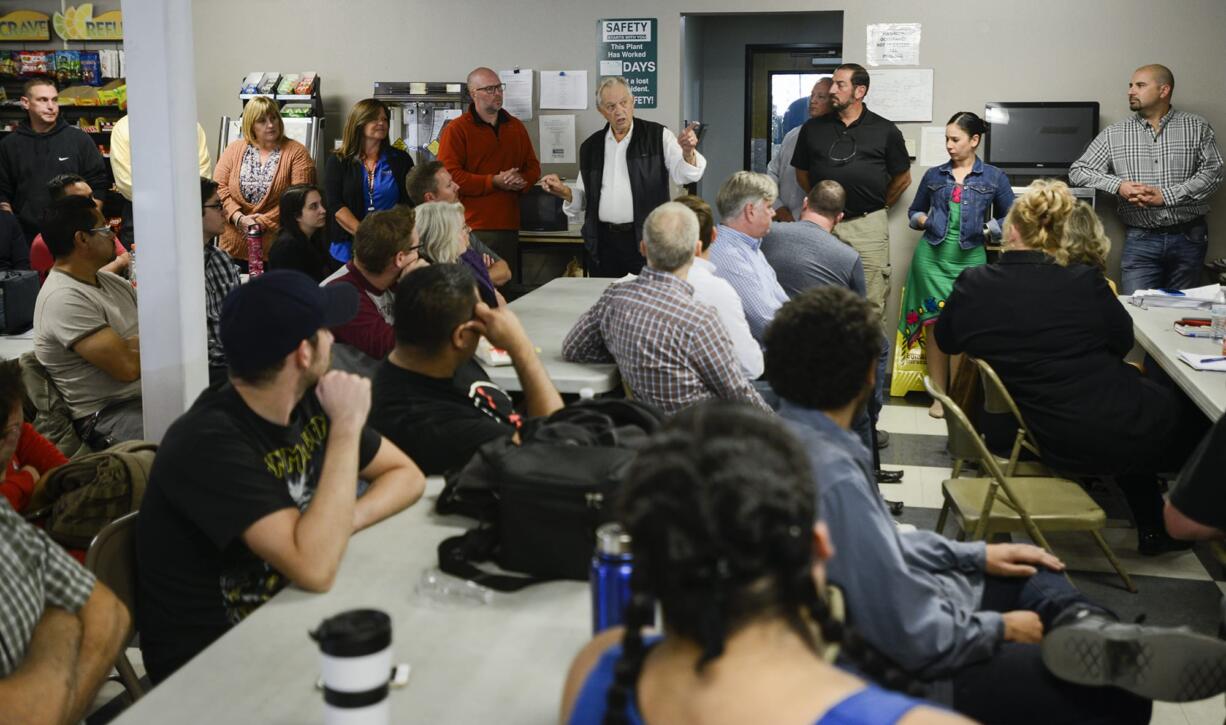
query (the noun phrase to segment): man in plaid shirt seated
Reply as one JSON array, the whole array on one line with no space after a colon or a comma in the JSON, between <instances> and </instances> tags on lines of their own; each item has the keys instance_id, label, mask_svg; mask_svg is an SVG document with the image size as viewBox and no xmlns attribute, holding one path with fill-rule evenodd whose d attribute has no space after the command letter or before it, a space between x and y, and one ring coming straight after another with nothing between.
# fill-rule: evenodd
<instances>
[{"instance_id":1,"label":"man in plaid shirt seated","mask_svg":"<svg viewBox=\"0 0 1226 725\"><path fill-rule=\"evenodd\" d=\"M709 398L740 400L768 410L766 403L741 372L731 341L712 307L694 301L692 286L685 280L700 244L698 222L694 212L680 203L670 202L657 207L645 220L640 248L648 263L636 279L611 285L592 308L581 317L563 342L563 358L575 362L615 362L633 397L672 413Z\"/></svg>"},{"instance_id":2,"label":"man in plaid shirt seated","mask_svg":"<svg viewBox=\"0 0 1226 725\"><path fill-rule=\"evenodd\" d=\"M0 498L0 720L7 722L78 722L84 717L128 637L131 619L127 610L112 592L40 530L25 522L4 500Z\"/></svg>"}]
</instances>

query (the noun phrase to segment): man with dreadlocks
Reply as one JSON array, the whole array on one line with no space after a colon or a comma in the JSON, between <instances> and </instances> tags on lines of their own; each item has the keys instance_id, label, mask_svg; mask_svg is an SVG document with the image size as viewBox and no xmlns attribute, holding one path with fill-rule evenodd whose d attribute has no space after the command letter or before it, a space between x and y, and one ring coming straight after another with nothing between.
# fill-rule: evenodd
<instances>
[{"instance_id":1,"label":"man with dreadlocks","mask_svg":"<svg viewBox=\"0 0 1226 725\"><path fill-rule=\"evenodd\" d=\"M1178 672L1195 657L1221 668L1226 662L1226 644L1186 631L1119 624L1112 613L1092 603L1061 575L1065 565L1049 552L1032 545L952 541L932 531L899 532L874 484L869 452L848 428L873 388L880 337L878 318L870 303L844 288L828 287L809 290L780 308L766 334L766 376L783 401L778 412L809 452L823 513L838 557L829 564L829 577L845 594L849 618L867 640L917 678L948 681L931 693L965 715L991 723L1148 723L1153 699L1194 699L1181 692ZM1091 678L1062 650L1072 634L1087 644L1091 653L1111 662ZM1223 674L1206 674L1202 698L1221 691ZM1149 650L1148 660L1137 653Z\"/></svg>"},{"instance_id":2,"label":"man with dreadlocks","mask_svg":"<svg viewBox=\"0 0 1226 725\"><path fill-rule=\"evenodd\" d=\"M822 656L825 645L835 643L865 671L897 688L911 688L911 681L833 617L825 595L824 562L832 553L826 528L819 521L811 470L805 452L776 419L744 404L723 401L698 404L677 414L635 461L620 501L620 518L631 537L634 569L625 629L610 630L594 639L574 661L563 696L563 721L576 725L602 723L799 723L884 725L888 723L954 725L968 721L901 694L889 692L829 665ZM653 623L656 600L663 611L664 636L644 636L642 629Z\"/></svg>"}]
</instances>

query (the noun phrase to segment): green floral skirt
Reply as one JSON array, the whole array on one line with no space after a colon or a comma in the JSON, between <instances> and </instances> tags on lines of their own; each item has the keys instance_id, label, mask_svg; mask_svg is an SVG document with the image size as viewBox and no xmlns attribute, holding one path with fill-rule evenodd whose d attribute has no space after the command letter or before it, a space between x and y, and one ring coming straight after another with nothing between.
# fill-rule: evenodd
<instances>
[{"instance_id":1,"label":"green floral skirt","mask_svg":"<svg viewBox=\"0 0 1226 725\"><path fill-rule=\"evenodd\" d=\"M899 332L908 347L916 343L922 335L924 327L935 323L959 274L968 267L984 264L986 260L986 251L982 245L964 251L959 244L946 240L935 246L921 239L915 251L906 283L899 323Z\"/></svg>"}]
</instances>

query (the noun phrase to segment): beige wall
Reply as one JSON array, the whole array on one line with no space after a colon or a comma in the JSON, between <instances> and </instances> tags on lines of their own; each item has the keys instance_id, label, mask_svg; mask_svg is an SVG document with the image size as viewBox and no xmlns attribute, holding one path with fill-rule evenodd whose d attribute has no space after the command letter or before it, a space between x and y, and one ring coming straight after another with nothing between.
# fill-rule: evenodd
<instances>
[{"instance_id":1,"label":"beige wall","mask_svg":"<svg viewBox=\"0 0 1226 725\"><path fill-rule=\"evenodd\" d=\"M1226 99L1221 80L1226 61L1220 30L1226 26L1226 1L1188 0L1163 5L1141 0L1035 0L1029 3L971 3L949 0L905 4L887 0L764 0L753 7L733 0L625 0L618 4L573 0L456 1L428 3L416 0L197 0L194 6L198 106L202 124L213 138L219 116L238 112L237 90L244 73L254 70L315 71L321 74L333 136L352 102L368 95L374 80L460 80L475 65L545 69L586 69L595 77L596 21L602 17L659 17L659 108L640 114L674 127L681 121L681 14L843 10L844 57L864 62L865 24L877 22L922 22L921 66L935 68L934 118L938 124L958 109L980 110L985 100L1099 100L1104 125L1127 115L1125 87L1132 68L1151 61L1168 64L1177 76L1176 106L1203 115L1220 130L1226 128ZM903 280L918 236L907 228L901 208L890 215L895 280ZM1226 194L1218 195L1211 221L1210 257L1226 256ZM1110 199L1099 199L1115 249L1111 268L1116 269L1122 233ZM603 121L592 108L579 113L579 139L599 128ZM904 136L919 138L919 124L902 124ZM574 167L548 169L573 175ZM915 184L925 169L913 168ZM727 110L739 119L743 108Z\"/></svg>"}]
</instances>

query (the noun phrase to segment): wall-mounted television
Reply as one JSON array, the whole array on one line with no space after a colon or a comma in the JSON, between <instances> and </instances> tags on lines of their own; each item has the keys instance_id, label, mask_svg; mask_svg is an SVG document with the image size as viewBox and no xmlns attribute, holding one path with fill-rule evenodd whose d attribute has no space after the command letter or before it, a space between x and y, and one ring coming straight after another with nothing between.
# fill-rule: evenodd
<instances>
[{"instance_id":1,"label":"wall-mounted television","mask_svg":"<svg viewBox=\"0 0 1226 725\"><path fill-rule=\"evenodd\" d=\"M984 147L984 160L988 163L1005 169L1066 170L1081 154L1099 131L1099 103L1094 101L1079 102L990 102L985 105L985 119L990 125Z\"/></svg>"}]
</instances>

